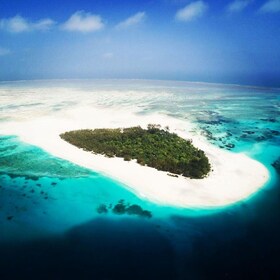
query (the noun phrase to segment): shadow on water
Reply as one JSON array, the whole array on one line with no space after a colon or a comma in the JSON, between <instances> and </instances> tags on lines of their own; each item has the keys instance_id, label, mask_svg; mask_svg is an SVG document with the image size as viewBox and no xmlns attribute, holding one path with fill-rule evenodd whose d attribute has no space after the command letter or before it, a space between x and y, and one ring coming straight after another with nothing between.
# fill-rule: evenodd
<instances>
[{"instance_id":1,"label":"shadow on water","mask_svg":"<svg viewBox=\"0 0 280 280\"><path fill-rule=\"evenodd\" d=\"M280 279L279 253L280 249L280 184L273 187L263 191L261 196L255 199L254 203L243 203L237 206L214 215L194 216L173 215L163 220L155 218L148 219L136 217L104 216L103 215L84 224L74 227L63 234L31 241L5 242L0 243L0 280L13 279L41 279L95 279L99 280L154 279L182 280L227 279Z\"/></svg>"},{"instance_id":2,"label":"shadow on water","mask_svg":"<svg viewBox=\"0 0 280 280\"><path fill-rule=\"evenodd\" d=\"M183 275L181 279L232 279L236 280L245 279L280 279L280 244L279 240L280 234L280 183L270 189L263 191L262 196L251 205L245 203L241 204L231 211L222 213L208 217L204 216L191 219L175 215L170 217L177 228L188 228L192 227L193 232L197 230L191 237L191 250L178 252L177 259L181 258L179 275ZM194 278L187 278L191 271L194 272Z\"/></svg>"},{"instance_id":3,"label":"shadow on water","mask_svg":"<svg viewBox=\"0 0 280 280\"><path fill-rule=\"evenodd\" d=\"M143 220L127 218L119 219L98 218L87 223L73 228L63 235L35 241L13 244L0 244L0 264L1 268L0 273L0 279L118 279L174 279L173 254L172 248L166 238L159 233L151 223Z\"/></svg>"},{"instance_id":4,"label":"shadow on water","mask_svg":"<svg viewBox=\"0 0 280 280\"><path fill-rule=\"evenodd\" d=\"M148 219L136 217L100 217L68 230L65 234L37 240L21 242L0 243L0 280L13 279L95 279L99 280L138 279L198 280L241 279L280 279L280 271L279 260L280 244L279 240L280 232L280 184L272 188L264 191L262 196L252 204L242 204L236 208L210 216L192 217L173 215L167 220L162 221L156 218Z\"/></svg>"}]
</instances>

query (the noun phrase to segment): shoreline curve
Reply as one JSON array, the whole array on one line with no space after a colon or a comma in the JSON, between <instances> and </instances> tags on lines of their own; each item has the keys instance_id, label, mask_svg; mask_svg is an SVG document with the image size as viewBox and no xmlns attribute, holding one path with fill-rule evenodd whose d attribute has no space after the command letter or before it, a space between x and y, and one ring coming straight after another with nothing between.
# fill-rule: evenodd
<instances>
[{"instance_id":1,"label":"shoreline curve","mask_svg":"<svg viewBox=\"0 0 280 280\"><path fill-rule=\"evenodd\" d=\"M21 120L4 124L0 132L2 134L13 134L19 136L22 141L35 145L55 156L72 162L118 181L139 196L162 205L186 208L190 207L199 208L227 206L247 198L262 188L269 179L269 172L263 164L241 153L234 153L223 150L209 143L201 136L190 132L193 128L191 123L160 114L144 115L138 115L118 109L83 107L57 113L51 116L42 116L32 120ZM204 151L210 161L213 170L205 179L191 179L181 176L177 178L168 176L167 172L159 171L153 168L139 165L134 161L127 162L120 158L110 158L84 151L60 139L59 134L70 130L83 129L128 127L136 125L146 127L148 123L156 123L164 126L168 125L171 131L186 139L192 139L194 146Z\"/></svg>"}]
</instances>

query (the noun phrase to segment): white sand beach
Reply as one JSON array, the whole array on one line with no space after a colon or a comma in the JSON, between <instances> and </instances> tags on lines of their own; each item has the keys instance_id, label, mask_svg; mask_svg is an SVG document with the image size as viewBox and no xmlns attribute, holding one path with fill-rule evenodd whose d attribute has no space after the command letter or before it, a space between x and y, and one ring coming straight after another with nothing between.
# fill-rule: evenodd
<instances>
[{"instance_id":1,"label":"white sand beach","mask_svg":"<svg viewBox=\"0 0 280 280\"><path fill-rule=\"evenodd\" d=\"M125 184L129 189L138 195L159 204L182 207L211 207L228 205L246 198L254 193L266 183L269 178L268 170L260 163L243 154L238 154L226 151L209 144L203 137L192 132L192 125L186 121L165 116L161 114L145 115L139 115L119 109L111 109L87 107L81 107L66 111L54 113L53 115L44 115L5 123L0 130L0 134L18 135L22 141L35 145L56 156L101 173L118 181ZM84 151L63 141L59 136L60 133L71 130L89 128L89 129L100 128L128 127L139 125L145 127L150 123L155 123L164 126L168 125L171 131L187 139L192 139L195 146L205 151L210 160L213 170L207 178L201 179L189 179L181 176L177 178L169 176L164 172L148 167L139 165L135 161L127 162L120 158L109 158Z\"/></svg>"}]
</instances>

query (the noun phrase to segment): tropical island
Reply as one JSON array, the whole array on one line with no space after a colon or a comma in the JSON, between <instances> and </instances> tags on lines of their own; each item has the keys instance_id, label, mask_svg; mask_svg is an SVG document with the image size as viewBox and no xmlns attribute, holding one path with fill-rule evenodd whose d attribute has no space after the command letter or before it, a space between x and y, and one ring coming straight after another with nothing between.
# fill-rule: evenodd
<instances>
[{"instance_id":1,"label":"tropical island","mask_svg":"<svg viewBox=\"0 0 280 280\"><path fill-rule=\"evenodd\" d=\"M265 166L243 153L234 153L208 143L205 138L196 132L191 124L185 121L160 114L153 114L141 115L121 109L111 108L87 107L83 105L73 109L57 111L54 116L45 115L25 121L8 122L2 126L1 134L18 135L21 141L37 146L52 155L93 171L92 176L100 174L134 193L140 197L161 205L181 207L219 207L234 203L250 196L263 186L269 179L269 173ZM148 166L148 159L159 164L160 161L155 161L162 151L163 162L168 162L167 158L173 159L166 165L173 168L180 167L179 174L173 173L175 170L164 172ZM187 157L189 166L194 165L198 166L195 173L188 174L190 169L186 172L189 177L178 175L183 173L182 166L177 165L173 166L170 162L178 161ZM104 131L108 131L117 138L125 140L113 141L115 149L111 147L109 139ZM125 203L125 216L132 211L140 213L140 209L130 208ZM131 154L127 153L129 141L138 143L139 140L138 149L136 144L131 144ZM92 141L92 135L99 133L101 141ZM134 135L131 139L125 137L128 131L134 131ZM136 159L135 151L142 151L142 158ZM76 137L83 134L91 136L85 142L85 137ZM111 153L104 152L104 145L111 149ZM204 161L206 168L205 173L202 169ZM123 207L117 206L117 210L123 211ZM150 146L150 154L145 155L149 150L146 146ZM136 163L143 159L143 165ZM149 125L151 122L162 126ZM114 210L107 207L110 214ZM203 157L205 152L206 159L199 161ZM93 145L99 148L95 152ZM120 149L124 144L127 149ZM139 124L143 129L136 128ZM192 158L197 160L191 163ZM127 127L124 129L117 129L121 127ZM84 133L79 133L82 128ZM143 139L147 139L141 145ZM207 165L211 162L211 168ZM118 156L121 152L123 157ZM134 136L138 133L138 137ZM142 136L142 140L138 138Z\"/></svg>"},{"instance_id":2,"label":"tropical island","mask_svg":"<svg viewBox=\"0 0 280 280\"><path fill-rule=\"evenodd\" d=\"M150 124L144 129L139 126L125 128L103 129L88 129L69 131L59 135L64 140L75 146L94 153L104 155L108 157L120 157L127 161L136 160L138 164L156 168L157 170L169 172L171 176L176 176L180 175L191 178L201 179L208 175L211 169L211 166L208 159L203 151L193 146L192 141L181 138L177 134L169 132L168 126L163 129L160 125Z\"/></svg>"}]
</instances>

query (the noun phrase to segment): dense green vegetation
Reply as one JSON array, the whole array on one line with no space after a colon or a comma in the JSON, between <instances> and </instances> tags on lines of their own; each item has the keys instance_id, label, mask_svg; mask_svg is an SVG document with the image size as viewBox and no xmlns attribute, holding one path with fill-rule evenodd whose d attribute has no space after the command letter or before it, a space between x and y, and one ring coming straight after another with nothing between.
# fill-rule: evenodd
<instances>
[{"instance_id":1,"label":"dense green vegetation","mask_svg":"<svg viewBox=\"0 0 280 280\"><path fill-rule=\"evenodd\" d=\"M110 129L79 130L67 132L60 135L62 139L74 145L87 151L105 155L109 157L121 157L128 161L136 159L139 164L155 168L159 170L170 172L192 178L203 178L210 172L210 165L208 159L203 151L198 149L193 146L190 140L185 140L174 133L170 133L168 127L163 129L158 125L149 124L147 129L142 129L139 125L138 127Z\"/></svg>"}]
</instances>

